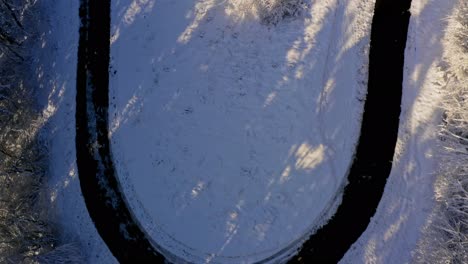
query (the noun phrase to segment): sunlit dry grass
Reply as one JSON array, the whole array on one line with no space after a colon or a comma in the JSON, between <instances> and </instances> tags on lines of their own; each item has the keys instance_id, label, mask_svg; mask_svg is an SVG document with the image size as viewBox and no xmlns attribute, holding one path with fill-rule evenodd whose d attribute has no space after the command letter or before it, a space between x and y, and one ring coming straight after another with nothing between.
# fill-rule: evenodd
<instances>
[{"instance_id":1,"label":"sunlit dry grass","mask_svg":"<svg viewBox=\"0 0 468 264\"><path fill-rule=\"evenodd\" d=\"M441 164L437 181L435 185L435 195L437 203L431 223L427 228L416 253L416 262L421 263L468 263L468 103L468 67L468 2L460 0L454 13L448 20L448 25L445 39L446 47L444 55L447 66L447 86L444 92L445 96L442 106L444 110L444 121L440 128L440 145L443 149L443 155L441 159Z\"/></svg>"}]
</instances>

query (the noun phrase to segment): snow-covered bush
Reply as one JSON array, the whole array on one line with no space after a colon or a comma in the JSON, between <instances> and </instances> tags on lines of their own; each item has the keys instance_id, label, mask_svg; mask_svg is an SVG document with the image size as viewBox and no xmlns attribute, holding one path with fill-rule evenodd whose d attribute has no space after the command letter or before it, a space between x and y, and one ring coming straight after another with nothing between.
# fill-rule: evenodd
<instances>
[{"instance_id":1,"label":"snow-covered bush","mask_svg":"<svg viewBox=\"0 0 468 264\"><path fill-rule=\"evenodd\" d=\"M436 189L436 198L437 204L432 217L430 225L427 227L416 254L416 262L421 263L468 263L468 70L468 2L459 0L459 4L455 9L455 13L449 18L445 41L447 49L443 52L447 66L447 84L445 92L445 98L442 104L444 111L444 119L440 131L440 144L443 150L438 178L435 185Z\"/></svg>"},{"instance_id":2,"label":"snow-covered bush","mask_svg":"<svg viewBox=\"0 0 468 264\"><path fill-rule=\"evenodd\" d=\"M47 169L46 149L40 137L40 113L35 109L34 88L29 81L31 70L29 64L27 34L33 34L34 28L26 28L32 23L24 22L28 20L27 14L33 8L34 0L0 0L0 263L79 263L79 253L76 247L74 251L59 246L60 242L56 232L48 221L47 204L43 198L43 183ZM73 260L63 262L63 258Z\"/></svg>"},{"instance_id":3,"label":"snow-covered bush","mask_svg":"<svg viewBox=\"0 0 468 264\"><path fill-rule=\"evenodd\" d=\"M228 12L242 18L253 17L260 20L262 24L271 25L275 25L285 19L296 17L301 15L308 7L304 0L230 0L228 4Z\"/></svg>"},{"instance_id":4,"label":"snow-covered bush","mask_svg":"<svg viewBox=\"0 0 468 264\"><path fill-rule=\"evenodd\" d=\"M283 19L288 18L299 16L307 7L303 0L259 0L255 2L257 7L259 11L259 16L262 22L266 24L276 24Z\"/></svg>"}]
</instances>

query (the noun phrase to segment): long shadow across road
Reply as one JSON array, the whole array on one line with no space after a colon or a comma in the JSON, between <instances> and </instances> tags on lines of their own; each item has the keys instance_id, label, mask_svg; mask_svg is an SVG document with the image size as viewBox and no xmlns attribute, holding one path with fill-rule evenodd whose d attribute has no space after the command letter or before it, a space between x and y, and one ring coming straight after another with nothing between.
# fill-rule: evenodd
<instances>
[{"instance_id":1,"label":"long shadow across road","mask_svg":"<svg viewBox=\"0 0 468 264\"><path fill-rule=\"evenodd\" d=\"M398 132L403 76L404 52L410 14L408 10L412 0L376 0L375 11L372 24L368 89L359 141L355 158L348 177L349 182L344 191L343 201L330 221L307 240L298 254L291 259L289 263L337 263L365 230L379 203L390 171ZM76 109L76 141L77 163L81 188L87 208L98 232L112 253L120 263L164 263L165 259L160 248L151 240L138 223L128 206L118 180L112 159L108 134L109 78L110 26L110 0L81 0L79 13L81 21L78 55ZM173 261L178 256L169 256Z\"/></svg>"}]
</instances>

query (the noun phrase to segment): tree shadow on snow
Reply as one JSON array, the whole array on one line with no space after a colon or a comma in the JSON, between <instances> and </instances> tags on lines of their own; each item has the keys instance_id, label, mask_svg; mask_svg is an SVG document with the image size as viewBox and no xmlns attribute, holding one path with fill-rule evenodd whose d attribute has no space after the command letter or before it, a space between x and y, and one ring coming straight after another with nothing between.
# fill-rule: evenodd
<instances>
[{"instance_id":1,"label":"tree shadow on snow","mask_svg":"<svg viewBox=\"0 0 468 264\"><path fill-rule=\"evenodd\" d=\"M273 242L261 254L268 256L296 246L320 225L325 223L336 208L351 160L359 131L362 108L367 82L367 57L370 28L356 37L357 29L345 30L348 25L357 21L370 21L363 12L345 16L348 7L344 3L313 1L302 15L271 25L262 24L250 12L240 16L238 8L214 1L201 1L189 4L168 16L158 11L158 7L181 4L149 1L119 2L114 3L111 44L111 87L110 132L112 140L113 155L126 196L146 231L156 239L162 228L157 217L164 217L165 221L183 221L193 231L182 234L171 229L169 236L182 235L194 244L213 239L212 251L203 253L205 261L234 260L239 257L229 246L233 239L246 236L253 250L261 248L263 243L280 239L274 235L285 229L297 235L289 241ZM212 228L225 232L223 239L197 235L198 215L225 219ZM164 212L150 209L145 203L157 204L162 200L152 187L178 184L178 189L163 201L169 201ZM129 141L128 136L138 139L133 149L142 149L145 145L154 149L142 157L123 153L122 140ZM135 182L128 165L150 163L151 172L143 183ZM217 207L216 202L225 198L234 200L209 216L199 212L200 206ZM146 123L152 119L158 120L156 130L166 130L165 134L154 131L157 141L146 134L137 135L133 127L145 132L153 128ZM233 174L222 181L215 175L223 175L227 171ZM366 10L373 5L364 3L359 8ZM137 173L148 174L147 169L140 168ZM296 211L299 206L310 213ZM330 3L338 4L336 8L329 8ZM148 180L159 184L150 186ZM187 172L184 166L195 169ZM150 44L161 43L162 48ZM137 66L128 61L138 61ZM340 39L342 31L347 35Z\"/></svg>"}]
</instances>

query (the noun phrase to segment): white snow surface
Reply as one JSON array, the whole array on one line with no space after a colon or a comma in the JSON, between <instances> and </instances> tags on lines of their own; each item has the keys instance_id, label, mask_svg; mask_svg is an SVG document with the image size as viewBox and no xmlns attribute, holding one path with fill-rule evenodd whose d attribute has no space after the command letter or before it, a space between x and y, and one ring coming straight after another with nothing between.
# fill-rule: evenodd
<instances>
[{"instance_id":1,"label":"white snow surface","mask_svg":"<svg viewBox=\"0 0 468 264\"><path fill-rule=\"evenodd\" d=\"M349 1L327 0L305 1L307 7L301 16L286 19L273 26L261 22L255 10L245 8L250 1L230 0L176 1L122 0L112 2L111 74L110 97L110 133L113 157L122 186L131 208L145 230L159 246L188 261L222 263L239 263L259 261L289 247L299 247L303 239L326 220L339 202L359 133L363 102L367 85L368 50L374 1Z\"/></svg>"},{"instance_id":2,"label":"white snow surface","mask_svg":"<svg viewBox=\"0 0 468 264\"><path fill-rule=\"evenodd\" d=\"M411 15L405 57L402 109L398 140L391 174L388 179L384 194L376 213L367 229L360 238L347 253L340 263L412 263L415 248L421 234L429 222L435 199L434 182L436 177L438 149L437 128L441 121L441 112L438 107L442 97L441 92L445 85L443 61L443 52L447 44L443 42L444 31L447 25L447 18L452 12L456 1L452 0L441 1L435 0L412 0Z\"/></svg>"}]
</instances>

